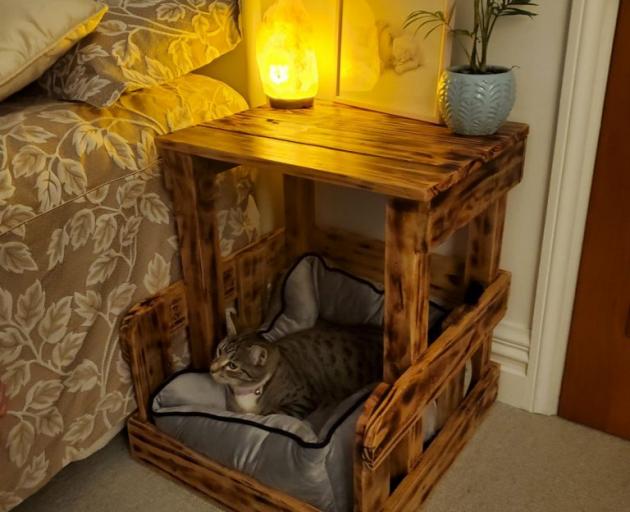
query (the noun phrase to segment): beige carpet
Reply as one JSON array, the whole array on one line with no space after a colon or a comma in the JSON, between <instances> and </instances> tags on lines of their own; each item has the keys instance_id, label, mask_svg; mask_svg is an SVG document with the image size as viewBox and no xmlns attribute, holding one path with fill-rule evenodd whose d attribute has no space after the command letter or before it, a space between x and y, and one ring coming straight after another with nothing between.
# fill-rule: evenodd
<instances>
[{"instance_id":1,"label":"beige carpet","mask_svg":"<svg viewBox=\"0 0 630 512\"><path fill-rule=\"evenodd\" d=\"M476 435L436 488L423 510L430 512L625 512L630 511L630 443L559 419L533 415L499 404L493 409ZM217 508L204 499L128 458L124 437L119 436L105 448L88 459L69 466L41 491L16 508L14 512L190 512L218 512Z\"/></svg>"}]
</instances>

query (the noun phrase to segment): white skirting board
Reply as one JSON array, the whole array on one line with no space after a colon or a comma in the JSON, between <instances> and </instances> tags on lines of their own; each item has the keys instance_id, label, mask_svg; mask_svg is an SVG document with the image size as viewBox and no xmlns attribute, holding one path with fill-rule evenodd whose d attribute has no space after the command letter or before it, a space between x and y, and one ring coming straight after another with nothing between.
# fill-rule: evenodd
<instances>
[{"instance_id":1,"label":"white skirting board","mask_svg":"<svg viewBox=\"0 0 630 512\"><path fill-rule=\"evenodd\" d=\"M520 408L529 409L528 398L531 394L532 382L528 377L529 359L529 354L531 342L531 330L525 326L517 324L506 319L495 329L493 342L491 359L501 365L501 372L498 401Z\"/></svg>"}]
</instances>

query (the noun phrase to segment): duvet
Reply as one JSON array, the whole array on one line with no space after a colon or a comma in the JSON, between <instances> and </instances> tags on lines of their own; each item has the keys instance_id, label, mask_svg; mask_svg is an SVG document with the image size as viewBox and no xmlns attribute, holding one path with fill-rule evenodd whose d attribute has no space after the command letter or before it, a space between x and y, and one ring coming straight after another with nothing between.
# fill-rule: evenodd
<instances>
[{"instance_id":1,"label":"duvet","mask_svg":"<svg viewBox=\"0 0 630 512\"><path fill-rule=\"evenodd\" d=\"M24 94L0 103L0 379L6 386L9 399L8 415L0 419L0 511L9 510L43 485L67 463L86 457L108 442L120 429L135 406L128 368L122 359L118 341L118 321L131 304L157 292L179 277L179 260L170 203L162 179L154 141L157 135L246 109L245 101L225 84L203 76L189 75L169 84L131 93L106 110ZM258 214L252 194L252 173L239 169L222 176L219 221L224 255L250 242L258 233Z\"/></svg>"}]
</instances>

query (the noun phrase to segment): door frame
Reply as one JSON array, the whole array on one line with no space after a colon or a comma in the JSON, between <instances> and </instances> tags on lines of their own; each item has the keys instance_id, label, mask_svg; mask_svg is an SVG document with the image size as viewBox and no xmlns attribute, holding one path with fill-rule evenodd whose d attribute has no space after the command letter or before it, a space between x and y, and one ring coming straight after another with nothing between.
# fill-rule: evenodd
<instances>
[{"instance_id":1,"label":"door frame","mask_svg":"<svg viewBox=\"0 0 630 512\"><path fill-rule=\"evenodd\" d=\"M528 407L531 411L544 414L557 414L577 281L602 115L619 4L619 0L605 0L598 2L583 0L573 0L571 10L553 161L549 187L549 193L533 315L532 338L528 376L533 379Z\"/></svg>"}]
</instances>

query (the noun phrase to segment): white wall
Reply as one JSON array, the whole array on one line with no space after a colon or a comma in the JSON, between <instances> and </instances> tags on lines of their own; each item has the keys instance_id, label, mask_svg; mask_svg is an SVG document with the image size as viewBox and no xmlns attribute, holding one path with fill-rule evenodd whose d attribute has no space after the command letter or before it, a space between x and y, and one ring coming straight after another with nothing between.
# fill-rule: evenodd
<instances>
[{"instance_id":1,"label":"white wall","mask_svg":"<svg viewBox=\"0 0 630 512\"><path fill-rule=\"evenodd\" d=\"M488 60L499 64L519 66L515 71L517 82L517 101L509 119L530 124L524 181L510 194L501 265L514 273L508 312L505 319L495 332L494 359L504 363L500 398L516 406L529 407L526 397L533 379L526 377L530 355L533 310L550 172L553 158L555 134L569 17L570 0L539 1L538 16L532 20L525 18L505 18L497 24L494 42ZM471 2L460 2L457 20L471 20ZM455 59L462 60L462 54L455 49Z\"/></svg>"},{"instance_id":2,"label":"white wall","mask_svg":"<svg viewBox=\"0 0 630 512\"><path fill-rule=\"evenodd\" d=\"M502 267L513 272L513 283L506 320L496 329L493 358L503 364L501 399L516 406L527 407L526 396L533 380L527 376L531 339L533 307L551 165L569 16L570 0L540 1L539 15L533 21L526 18L505 18L497 24L489 59L491 63L516 66L517 100L510 119L528 123L531 129L528 144L524 182L510 194L502 260ZM370 193L323 186L318 188L319 221L340 226L372 236L383 237L384 200ZM338 0L303 0L316 25L321 79L320 97L333 98L335 89L336 60ZM239 56L229 57L221 66L229 71L223 77L243 91L253 104L259 103L262 99L251 64L253 47L251 36L255 26L251 18L260 15L260 0L243 0L249 29L248 38L249 65L244 66ZM462 26L470 25L472 1L459 0L456 24ZM277 184L263 186L262 200L274 198L277 211ZM463 63L463 54L455 47L453 63ZM262 0L263 10L270 0Z\"/></svg>"}]
</instances>

